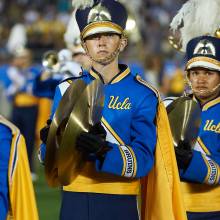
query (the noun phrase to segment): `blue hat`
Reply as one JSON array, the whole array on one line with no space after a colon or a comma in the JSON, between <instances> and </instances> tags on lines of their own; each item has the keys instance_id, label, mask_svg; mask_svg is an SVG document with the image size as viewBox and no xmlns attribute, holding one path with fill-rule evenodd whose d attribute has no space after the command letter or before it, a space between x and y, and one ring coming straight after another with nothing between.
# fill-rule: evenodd
<instances>
[{"instance_id":1,"label":"blue hat","mask_svg":"<svg viewBox=\"0 0 220 220\"><path fill-rule=\"evenodd\" d=\"M127 12L125 8L122 4L117 1L113 0L98 0L100 1L95 1L95 2L92 7L90 7L83 9L78 9L76 12L76 20L79 26L81 34L81 38L83 39L94 34L101 33L111 33L122 34L126 26L127 16Z\"/></svg>"},{"instance_id":2,"label":"blue hat","mask_svg":"<svg viewBox=\"0 0 220 220\"><path fill-rule=\"evenodd\" d=\"M220 39L216 37L208 36L202 36L194 38L188 42L186 50L187 62L186 66L186 70L189 70L195 67L201 67L213 70L220 71Z\"/></svg>"}]
</instances>

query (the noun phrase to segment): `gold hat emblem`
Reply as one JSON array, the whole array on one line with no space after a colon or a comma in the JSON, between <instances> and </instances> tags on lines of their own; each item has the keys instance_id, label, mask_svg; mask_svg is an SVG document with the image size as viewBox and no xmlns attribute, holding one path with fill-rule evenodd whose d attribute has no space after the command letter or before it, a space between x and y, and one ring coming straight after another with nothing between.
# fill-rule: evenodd
<instances>
[{"instance_id":1,"label":"gold hat emblem","mask_svg":"<svg viewBox=\"0 0 220 220\"><path fill-rule=\"evenodd\" d=\"M89 14L88 17L87 22L88 24L93 22L100 21L111 21L111 15L106 7L102 6L100 2L98 5L91 9Z\"/></svg>"}]
</instances>

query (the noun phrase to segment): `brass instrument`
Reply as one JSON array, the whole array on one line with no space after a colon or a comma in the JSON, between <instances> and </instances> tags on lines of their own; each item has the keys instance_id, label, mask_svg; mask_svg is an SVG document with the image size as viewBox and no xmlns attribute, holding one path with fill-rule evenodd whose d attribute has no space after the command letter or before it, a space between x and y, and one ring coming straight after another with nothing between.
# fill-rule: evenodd
<instances>
[{"instance_id":1,"label":"brass instrument","mask_svg":"<svg viewBox=\"0 0 220 220\"><path fill-rule=\"evenodd\" d=\"M198 103L193 99L190 97L186 96L184 97L180 97L175 100L167 107L167 111L173 138L173 143L175 147L177 147L179 143L183 141L189 143L192 148L193 148L196 142L198 136L200 124L201 122L201 109Z\"/></svg>"},{"instance_id":2,"label":"brass instrument","mask_svg":"<svg viewBox=\"0 0 220 220\"><path fill-rule=\"evenodd\" d=\"M41 76L41 80L43 81L49 79L47 78L51 78L55 73L59 73L60 65L57 51L51 50L46 52L43 54L42 63L43 68L44 66L44 71Z\"/></svg>"},{"instance_id":3,"label":"brass instrument","mask_svg":"<svg viewBox=\"0 0 220 220\"><path fill-rule=\"evenodd\" d=\"M77 175L84 163L81 153L77 151L75 144L78 135L83 131L88 131L91 126L99 122L101 119L104 102L103 84L99 80L95 80L87 86L82 80L78 80L77 83L72 83L62 98L53 118L46 145L45 170L48 185L53 186L61 186L70 184L71 182Z\"/></svg>"},{"instance_id":4,"label":"brass instrument","mask_svg":"<svg viewBox=\"0 0 220 220\"><path fill-rule=\"evenodd\" d=\"M50 51L45 52L43 56L42 63L43 67L47 70L54 72L57 72L59 69L59 61L58 54L57 52L53 50L48 50Z\"/></svg>"}]
</instances>

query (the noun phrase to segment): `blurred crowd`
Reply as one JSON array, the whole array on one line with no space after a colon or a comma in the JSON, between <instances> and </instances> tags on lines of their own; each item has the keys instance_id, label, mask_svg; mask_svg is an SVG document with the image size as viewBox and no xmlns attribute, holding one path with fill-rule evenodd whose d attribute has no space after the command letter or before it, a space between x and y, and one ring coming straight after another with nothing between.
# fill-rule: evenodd
<instances>
[{"instance_id":1,"label":"blurred crowd","mask_svg":"<svg viewBox=\"0 0 220 220\"><path fill-rule=\"evenodd\" d=\"M52 95L42 98L43 95L36 94L33 89L37 80L41 80L42 73L45 73L45 67L42 66L42 59L46 52L50 50L60 51L67 46L64 40L64 34L72 13L71 1L63 0L6 0L0 0L0 96L1 102L0 109L0 113L13 121L20 129L26 138L31 169L34 177L33 157L34 147L39 145L39 129L42 127L49 115ZM178 96L183 93L185 84L183 67L184 58L182 54L171 47L168 42L170 20L184 2L186 0L131 0L128 7L129 12L130 22L128 26L127 34L129 38L129 45L123 55L123 62L127 63L133 71L155 86L161 93L162 97L173 95ZM79 68L68 63L68 69L80 68L82 66L89 69L89 64L85 54L81 50L73 51L69 48L72 54L64 53L65 60L68 56L68 62L73 58L74 65L78 64ZM64 72L70 75L75 75L70 71L65 70ZM16 42L12 40L13 32L16 37ZM18 48L22 45L26 49Z\"/></svg>"}]
</instances>

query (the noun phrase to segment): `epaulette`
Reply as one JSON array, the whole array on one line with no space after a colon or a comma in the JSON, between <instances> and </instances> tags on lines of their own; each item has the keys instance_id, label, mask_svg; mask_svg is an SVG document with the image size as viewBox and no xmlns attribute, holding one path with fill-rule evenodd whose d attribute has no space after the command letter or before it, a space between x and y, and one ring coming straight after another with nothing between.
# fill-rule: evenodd
<instances>
[{"instance_id":1,"label":"epaulette","mask_svg":"<svg viewBox=\"0 0 220 220\"><path fill-rule=\"evenodd\" d=\"M151 85L146 81L143 79L142 79L140 75L136 75L136 77L135 77L138 82L147 87L154 92L157 98L160 99L161 99L160 96L160 94L158 90Z\"/></svg>"}]
</instances>

